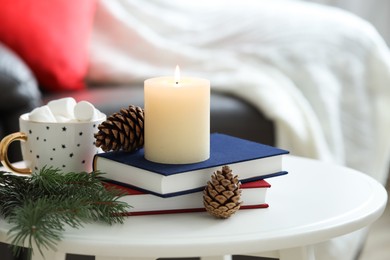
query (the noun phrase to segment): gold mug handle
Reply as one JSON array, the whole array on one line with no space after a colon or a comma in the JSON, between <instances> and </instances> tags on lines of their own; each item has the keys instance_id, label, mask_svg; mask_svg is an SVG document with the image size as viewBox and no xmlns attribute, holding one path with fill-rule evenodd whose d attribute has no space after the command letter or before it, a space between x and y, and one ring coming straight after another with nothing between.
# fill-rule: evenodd
<instances>
[{"instance_id":1,"label":"gold mug handle","mask_svg":"<svg viewBox=\"0 0 390 260\"><path fill-rule=\"evenodd\" d=\"M27 135L21 132L17 132L8 135L1 140L0 145L0 158L1 162L5 167L14 172L22 174L30 174L32 173L31 169L27 168L17 168L12 165L13 164L9 162L8 155L8 151L9 145L14 141L18 141L16 140L23 141L27 141Z\"/></svg>"}]
</instances>

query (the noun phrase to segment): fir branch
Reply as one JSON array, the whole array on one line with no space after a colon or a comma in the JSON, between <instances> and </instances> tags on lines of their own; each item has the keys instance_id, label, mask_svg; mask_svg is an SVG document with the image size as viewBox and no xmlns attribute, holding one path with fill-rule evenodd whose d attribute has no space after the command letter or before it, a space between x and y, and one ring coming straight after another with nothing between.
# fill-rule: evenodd
<instances>
[{"instance_id":1,"label":"fir branch","mask_svg":"<svg viewBox=\"0 0 390 260\"><path fill-rule=\"evenodd\" d=\"M43 249L54 249L57 243L61 238L66 225L75 228L82 227L83 223L98 221L110 224L123 222L124 217L130 206L117 200L124 194L117 190L103 188L101 174L96 172L88 173L84 172L78 173L63 173L57 169L49 168L43 168L39 173L30 175L32 177L17 176L4 172L0 172L0 213L12 226L8 233L12 239L12 244L17 254L19 244L31 247L34 243L41 254Z\"/></svg>"},{"instance_id":2,"label":"fir branch","mask_svg":"<svg viewBox=\"0 0 390 260\"><path fill-rule=\"evenodd\" d=\"M29 184L28 177L14 175L7 172L1 171L0 174L0 214L6 218L12 213L13 209L21 205L26 198L26 195L31 193L30 190L32 188Z\"/></svg>"},{"instance_id":3,"label":"fir branch","mask_svg":"<svg viewBox=\"0 0 390 260\"><path fill-rule=\"evenodd\" d=\"M39 250L42 255L42 247L49 249L55 249L55 245L61 238L61 233L63 230L63 225L60 221L60 218L53 217L54 206L53 205L53 201L47 198L43 198L35 201L29 200L24 203L24 205L15 209L14 214L7 220L14 226L9 230L8 234L12 240L12 245L25 245L27 242L27 246L31 248L34 242ZM15 250L19 250L19 247L14 247L14 252L19 253Z\"/></svg>"}]
</instances>

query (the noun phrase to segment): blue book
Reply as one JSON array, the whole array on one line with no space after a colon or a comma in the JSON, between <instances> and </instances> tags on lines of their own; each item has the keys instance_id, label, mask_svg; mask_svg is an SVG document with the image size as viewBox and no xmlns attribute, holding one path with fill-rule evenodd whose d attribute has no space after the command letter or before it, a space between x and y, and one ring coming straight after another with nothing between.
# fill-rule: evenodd
<instances>
[{"instance_id":1,"label":"blue book","mask_svg":"<svg viewBox=\"0 0 390 260\"><path fill-rule=\"evenodd\" d=\"M210 135L210 158L203 162L188 164L165 164L152 162L145 159L143 149L130 153L121 151L101 153L94 156L93 165L94 171L98 171L104 173L105 178L121 184L127 184L144 191L163 197L175 196L198 191L204 188L214 172L221 169L223 165L228 165L232 170L234 175L237 175L242 183L287 174L282 168L282 156L289 153L288 151L274 147L238 138L223 134L215 133Z\"/></svg>"}]
</instances>

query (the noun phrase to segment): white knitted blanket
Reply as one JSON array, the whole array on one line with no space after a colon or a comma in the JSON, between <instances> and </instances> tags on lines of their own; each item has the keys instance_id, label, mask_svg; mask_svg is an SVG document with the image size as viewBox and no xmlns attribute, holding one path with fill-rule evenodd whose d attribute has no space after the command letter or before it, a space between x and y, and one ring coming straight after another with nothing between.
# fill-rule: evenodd
<instances>
[{"instance_id":1,"label":"white knitted blanket","mask_svg":"<svg viewBox=\"0 0 390 260\"><path fill-rule=\"evenodd\" d=\"M354 16L337 9L293 1L270 1L248 0L241 1L215 0L147 0L102 0L98 6L91 46L91 64L88 79L99 82L142 83L145 78L173 74L175 65L180 64L182 74L209 78L214 90L228 92L243 98L265 113L277 126L277 146L290 150L292 154L336 162L363 171L383 183L387 177L390 141L390 56L387 46L371 25Z\"/></svg>"},{"instance_id":2,"label":"white knitted blanket","mask_svg":"<svg viewBox=\"0 0 390 260\"><path fill-rule=\"evenodd\" d=\"M320 159L348 166L364 172L384 183L387 178L390 142L390 55L387 46L371 25L343 11L297 1L225 0L102 0L98 6L91 46L91 63L88 80L103 82L130 83L141 84L146 78L164 75L173 75L175 65L180 64L182 74L210 78L213 90L226 92L239 96L255 106L275 122L277 133L277 146L290 150L292 154ZM365 237L365 230L315 245L316 260L349 260L353 258Z\"/></svg>"}]
</instances>

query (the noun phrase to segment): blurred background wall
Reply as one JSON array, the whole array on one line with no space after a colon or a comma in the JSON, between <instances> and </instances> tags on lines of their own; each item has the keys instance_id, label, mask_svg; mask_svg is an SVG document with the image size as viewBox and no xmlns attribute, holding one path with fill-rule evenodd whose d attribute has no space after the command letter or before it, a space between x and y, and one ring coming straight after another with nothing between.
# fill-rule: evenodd
<instances>
[{"instance_id":1,"label":"blurred background wall","mask_svg":"<svg viewBox=\"0 0 390 260\"><path fill-rule=\"evenodd\" d=\"M390 0L306 0L306 1L329 5L341 8L349 11L359 16L372 23L386 41L388 46L390 46Z\"/></svg>"}]
</instances>

